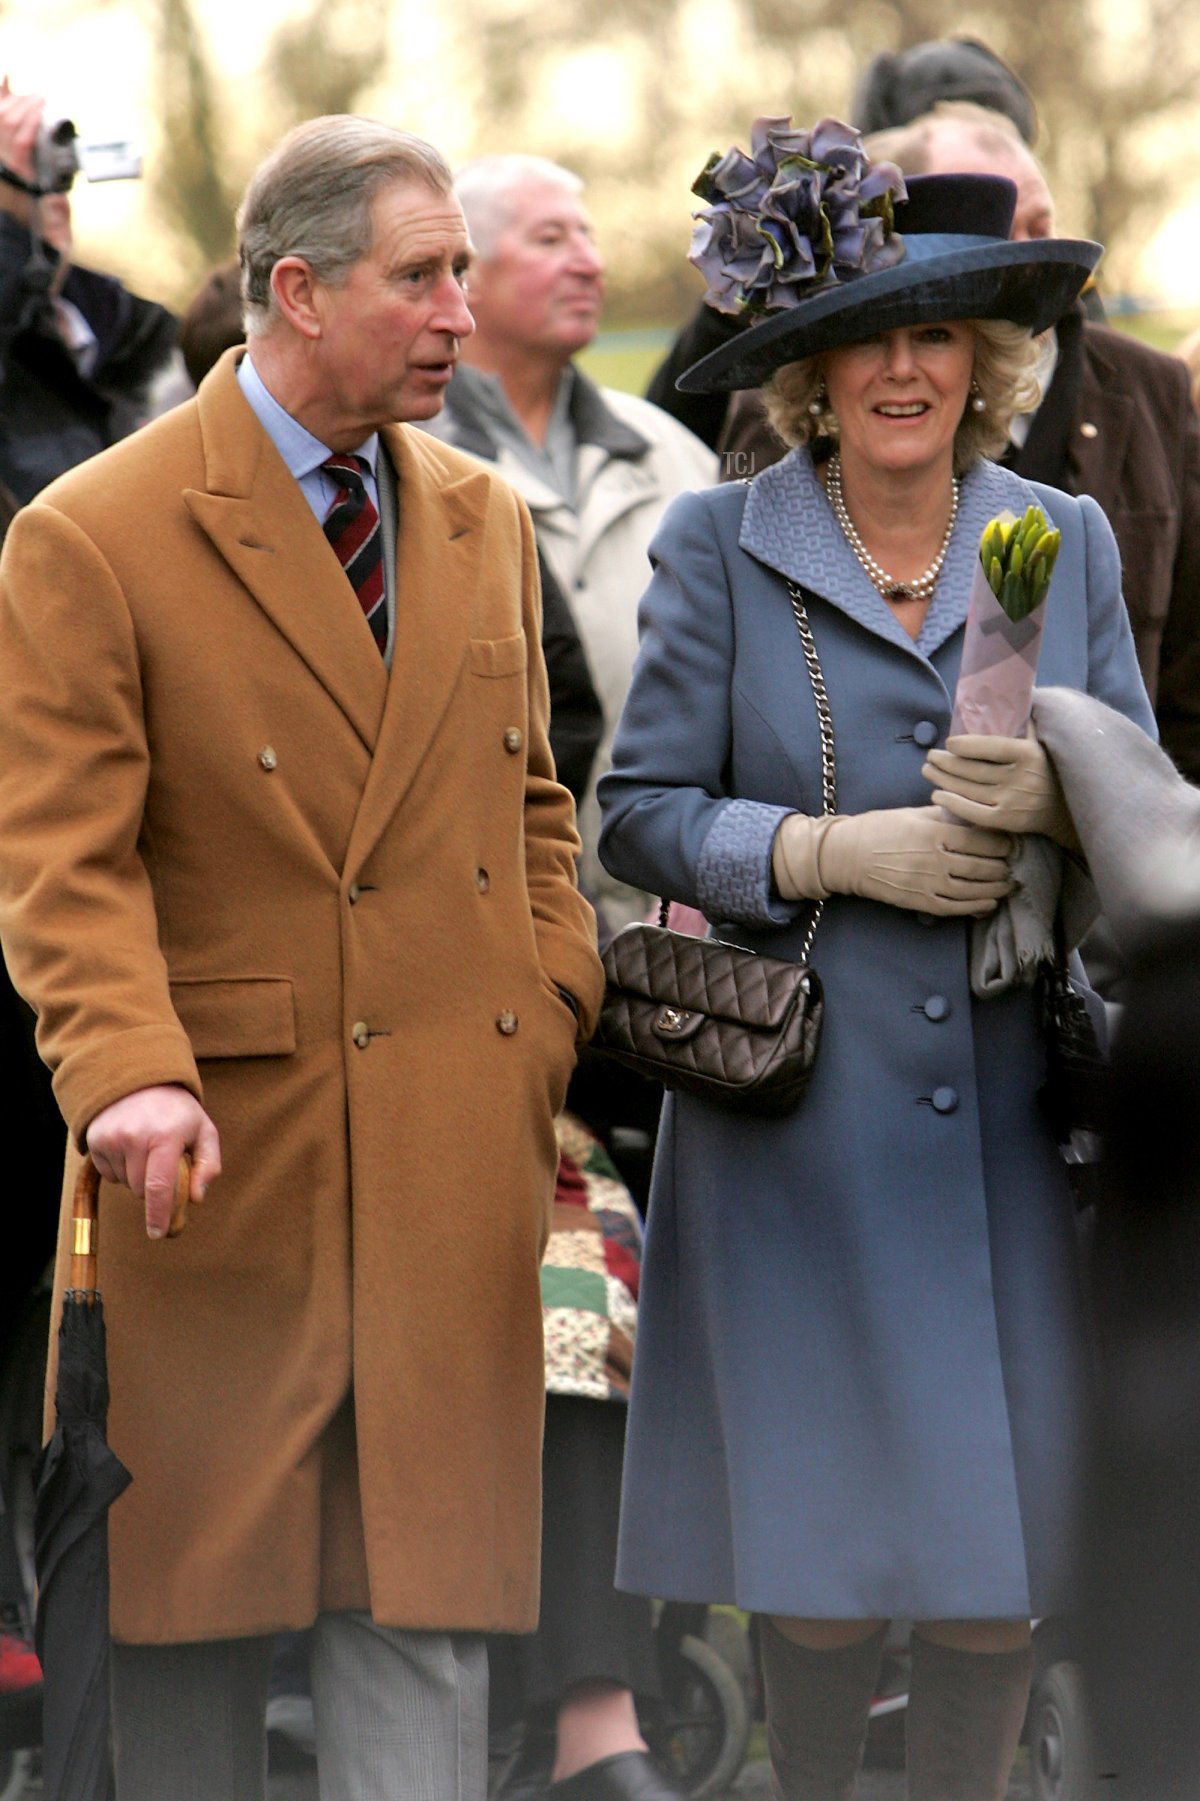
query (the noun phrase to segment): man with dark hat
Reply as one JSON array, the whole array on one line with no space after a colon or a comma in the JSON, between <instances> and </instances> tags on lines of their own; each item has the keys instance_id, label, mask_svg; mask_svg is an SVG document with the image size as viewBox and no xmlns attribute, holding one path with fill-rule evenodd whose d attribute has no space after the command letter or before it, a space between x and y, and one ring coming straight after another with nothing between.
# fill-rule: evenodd
<instances>
[{"instance_id":1,"label":"man with dark hat","mask_svg":"<svg viewBox=\"0 0 1200 1801\"><path fill-rule=\"evenodd\" d=\"M971 37L929 40L898 53L882 52L871 60L860 79L851 108L852 118L862 133L869 133L905 124L944 101L968 101L1009 118L1027 144L1033 145L1038 133L1038 118L1033 98L1015 71L984 43Z\"/></svg>"}]
</instances>

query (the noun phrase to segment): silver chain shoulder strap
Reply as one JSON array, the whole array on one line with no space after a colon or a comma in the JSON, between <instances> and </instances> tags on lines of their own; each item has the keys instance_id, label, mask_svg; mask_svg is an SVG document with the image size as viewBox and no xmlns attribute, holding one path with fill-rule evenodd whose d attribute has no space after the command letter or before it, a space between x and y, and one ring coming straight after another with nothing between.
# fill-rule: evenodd
<instances>
[{"instance_id":1,"label":"silver chain shoulder strap","mask_svg":"<svg viewBox=\"0 0 1200 1801\"><path fill-rule=\"evenodd\" d=\"M789 579L788 592L802 646L817 712L821 743L823 815L830 816L836 812L836 761L832 717L826 688L801 589ZM817 901L802 946L801 956L804 963L809 964L816 931L823 912L823 901ZM667 925L669 905L665 895L660 902L658 922L663 928Z\"/></svg>"},{"instance_id":2,"label":"silver chain shoulder strap","mask_svg":"<svg viewBox=\"0 0 1200 1801\"><path fill-rule=\"evenodd\" d=\"M811 684L819 725L821 743L823 816L832 816L836 811L836 760L832 716L825 684L802 592L796 583L788 580L789 598L799 634ZM802 960L809 964L817 928L823 912L823 901L817 901L802 947Z\"/></svg>"}]
</instances>

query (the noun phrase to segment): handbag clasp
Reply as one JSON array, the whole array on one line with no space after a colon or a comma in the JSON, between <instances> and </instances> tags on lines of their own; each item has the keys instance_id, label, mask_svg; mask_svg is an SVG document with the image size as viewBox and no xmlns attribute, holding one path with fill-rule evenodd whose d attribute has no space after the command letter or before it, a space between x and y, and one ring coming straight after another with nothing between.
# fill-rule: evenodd
<instances>
[{"instance_id":1,"label":"handbag clasp","mask_svg":"<svg viewBox=\"0 0 1200 1801\"><path fill-rule=\"evenodd\" d=\"M658 1011L653 1020L653 1029L656 1035L666 1040L679 1041L691 1035L703 1020L702 1014L682 1009L673 1005L664 1005Z\"/></svg>"}]
</instances>

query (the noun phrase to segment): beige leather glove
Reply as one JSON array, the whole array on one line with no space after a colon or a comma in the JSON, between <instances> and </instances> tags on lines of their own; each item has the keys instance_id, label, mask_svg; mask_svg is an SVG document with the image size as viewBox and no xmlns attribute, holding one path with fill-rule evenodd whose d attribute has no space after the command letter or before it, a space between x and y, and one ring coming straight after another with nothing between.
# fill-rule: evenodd
<instances>
[{"instance_id":1,"label":"beige leather glove","mask_svg":"<svg viewBox=\"0 0 1200 1801\"><path fill-rule=\"evenodd\" d=\"M1056 772L1040 742L1033 736L1021 738L964 734L949 738L944 749L931 750L921 773L936 785L932 798L958 818L971 825L1018 834L1039 833L1074 851L1080 848Z\"/></svg>"},{"instance_id":2,"label":"beige leather glove","mask_svg":"<svg viewBox=\"0 0 1200 1801\"><path fill-rule=\"evenodd\" d=\"M815 818L791 813L782 819L773 845L773 868L779 893L786 899L825 899L829 893L854 894L903 908L947 917L986 915L1013 889L1007 863L1012 843L1005 835L949 822L937 807L875 810L858 815Z\"/></svg>"}]
</instances>

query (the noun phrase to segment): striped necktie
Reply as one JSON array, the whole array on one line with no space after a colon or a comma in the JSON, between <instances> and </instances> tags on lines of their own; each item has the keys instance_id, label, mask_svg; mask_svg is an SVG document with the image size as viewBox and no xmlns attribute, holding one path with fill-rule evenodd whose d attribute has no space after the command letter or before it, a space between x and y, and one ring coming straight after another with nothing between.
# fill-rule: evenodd
<instances>
[{"instance_id":1,"label":"striped necktie","mask_svg":"<svg viewBox=\"0 0 1200 1801\"><path fill-rule=\"evenodd\" d=\"M381 654L386 653L388 629L379 514L364 484L365 459L347 454L329 457L322 466L338 484L338 492L322 527L353 587Z\"/></svg>"}]
</instances>

